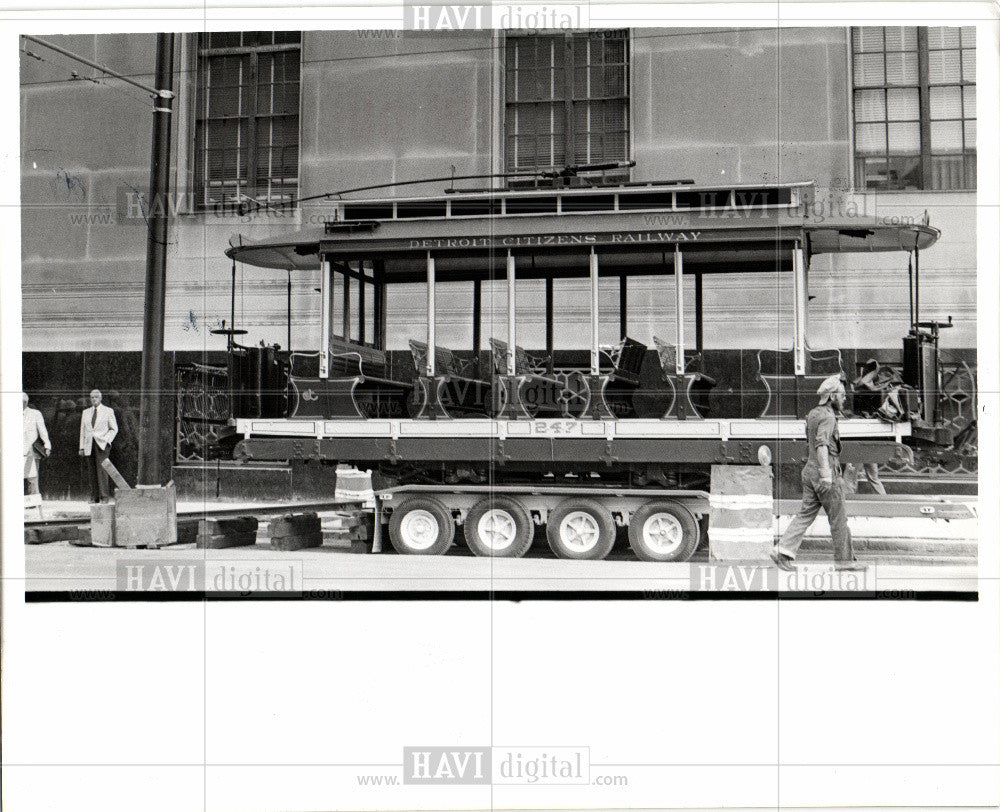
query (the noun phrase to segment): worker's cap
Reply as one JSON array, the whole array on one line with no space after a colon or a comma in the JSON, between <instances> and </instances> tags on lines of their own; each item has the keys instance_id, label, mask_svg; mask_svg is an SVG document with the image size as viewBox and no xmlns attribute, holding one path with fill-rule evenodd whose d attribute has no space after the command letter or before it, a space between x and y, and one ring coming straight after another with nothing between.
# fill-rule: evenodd
<instances>
[{"instance_id":1,"label":"worker's cap","mask_svg":"<svg viewBox=\"0 0 1000 812\"><path fill-rule=\"evenodd\" d=\"M828 377L821 383L817 391L820 398L820 404L824 404L829 400L831 396L838 392L847 392L839 374Z\"/></svg>"}]
</instances>

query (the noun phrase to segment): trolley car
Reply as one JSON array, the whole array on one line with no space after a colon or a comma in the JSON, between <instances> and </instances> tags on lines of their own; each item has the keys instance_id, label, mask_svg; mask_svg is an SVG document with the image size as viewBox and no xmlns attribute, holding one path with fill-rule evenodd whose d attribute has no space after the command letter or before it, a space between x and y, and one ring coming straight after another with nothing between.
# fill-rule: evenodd
<instances>
[{"instance_id":1,"label":"trolley car","mask_svg":"<svg viewBox=\"0 0 1000 812\"><path fill-rule=\"evenodd\" d=\"M468 546L479 555L519 556L530 546L533 524L546 524L550 547L563 558L601 558L610 550L617 525L628 525L633 550L644 560L687 560L699 543L698 517L708 512L705 485L711 465L805 461L805 415L815 404L817 383L833 373L852 380L837 348L811 348L807 342L807 275L812 257L826 253L896 251L919 270L919 253L933 245L940 233L927 225L888 225L871 218L810 221L811 183L700 187L684 181L600 187L454 192L427 197L332 201L331 218L319 227L256 243L236 237L227 255L235 262L285 271L319 271L320 344L305 352L237 342L230 323L227 367L208 371L229 405L228 432L220 439L221 452L240 460L323 460L373 469L382 484L409 483L390 504L389 533L394 548L403 553L441 553L451 545L457 523L464 524ZM703 278L718 273L746 275L786 274L793 286L791 347L753 348L754 375L736 394L721 391L704 353ZM911 399L901 420L856 415L840 421L845 463L911 459L916 442L947 442L935 420L937 323L920 323L911 280L911 324L904 345ZM645 277L663 277L672 297L672 321L658 326L651 347L629 335L628 283ZM427 317L404 365L386 347L396 325L387 319L387 299L397 284L424 292ZM472 285L471 346L447 346L437 337L436 298L447 285ZM589 317L572 330L577 352L555 351L556 282L567 278L589 286ZM545 346L526 348L519 332L515 293L526 280L539 280L544 291ZM618 280L618 344L604 347L600 339L600 279ZM483 291L498 286L507 300L505 334L483 337ZM686 343L685 317L694 310L694 345Z\"/></svg>"}]
</instances>

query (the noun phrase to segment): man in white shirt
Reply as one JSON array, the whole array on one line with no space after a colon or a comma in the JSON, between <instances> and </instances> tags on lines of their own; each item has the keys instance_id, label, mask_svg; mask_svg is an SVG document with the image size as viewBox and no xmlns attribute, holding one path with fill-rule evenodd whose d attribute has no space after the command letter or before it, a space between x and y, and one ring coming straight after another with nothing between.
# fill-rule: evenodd
<instances>
[{"instance_id":1,"label":"man in white shirt","mask_svg":"<svg viewBox=\"0 0 1000 812\"><path fill-rule=\"evenodd\" d=\"M108 458L112 442L118 431L114 410L101 404L102 393L95 388L90 394L92 406L84 410L81 420L79 455L88 458L92 502L106 501L111 497L107 473L102 466L103 461Z\"/></svg>"},{"instance_id":2,"label":"man in white shirt","mask_svg":"<svg viewBox=\"0 0 1000 812\"><path fill-rule=\"evenodd\" d=\"M51 445L41 412L28 407L29 399L27 393L22 393L23 437L24 465L24 478L27 483L27 494L40 494L38 461L39 455L32 445L39 439L42 440L46 457L51 450Z\"/></svg>"}]
</instances>

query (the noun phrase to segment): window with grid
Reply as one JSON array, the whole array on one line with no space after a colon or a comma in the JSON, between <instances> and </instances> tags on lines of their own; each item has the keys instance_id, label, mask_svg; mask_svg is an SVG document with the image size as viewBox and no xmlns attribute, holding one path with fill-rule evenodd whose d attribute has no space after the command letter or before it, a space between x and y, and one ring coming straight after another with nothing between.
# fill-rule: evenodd
<instances>
[{"instance_id":1,"label":"window with grid","mask_svg":"<svg viewBox=\"0 0 1000 812\"><path fill-rule=\"evenodd\" d=\"M199 207L233 206L248 198L273 204L295 200L298 192L300 64L301 32L235 32L200 34L198 39L197 86L195 137L195 176Z\"/></svg>"},{"instance_id":2,"label":"window with grid","mask_svg":"<svg viewBox=\"0 0 1000 812\"><path fill-rule=\"evenodd\" d=\"M629 58L627 30L574 33L544 34L507 37L505 45L505 151L507 171L561 169L569 165L594 164L629 160Z\"/></svg>"},{"instance_id":3,"label":"window with grid","mask_svg":"<svg viewBox=\"0 0 1000 812\"><path fill-rule=\"evenodd\" d=\"M856 27L852 29L855 156L857 187L868 189L974 189L976 185L976 119L975 26L960 27Z\"/></svg>"}]
</instances>

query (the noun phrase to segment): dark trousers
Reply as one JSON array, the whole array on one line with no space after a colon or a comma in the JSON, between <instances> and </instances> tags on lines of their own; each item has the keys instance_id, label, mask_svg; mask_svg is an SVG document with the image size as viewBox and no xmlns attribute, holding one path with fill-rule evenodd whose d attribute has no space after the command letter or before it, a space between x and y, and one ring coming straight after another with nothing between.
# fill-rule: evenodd
<instances>
[{"instance_id":1,"label":"dark trousers","mask_svg":"<svg viewBox=\"0 0 1000 812\"><path fill-rule=\"evenodd\" d=\"M110 447L102 449L95 442L92 447L92 453L86 457L91 491L91 501L95 503L110 497L109 477L101 464L108 458Z\"/></svg>"},{"instance_id":2,"label":"dark trousers","mask_svg":"<svg viewBox=\"0 0 1000 812\"><path fill-rule=\"evenodd\" d=\"M844 480L840 475L834 477L832 486L821 493L819 489L819 474L817 469L807 464L802 473L803 500L800 511L790 524L776 547L776 551L794 559L806 532L816 518L821 508L826 512L830 525L833 544L833 557L836 562L855 561L847 517Z\"/></svg>"}]
</instances>

